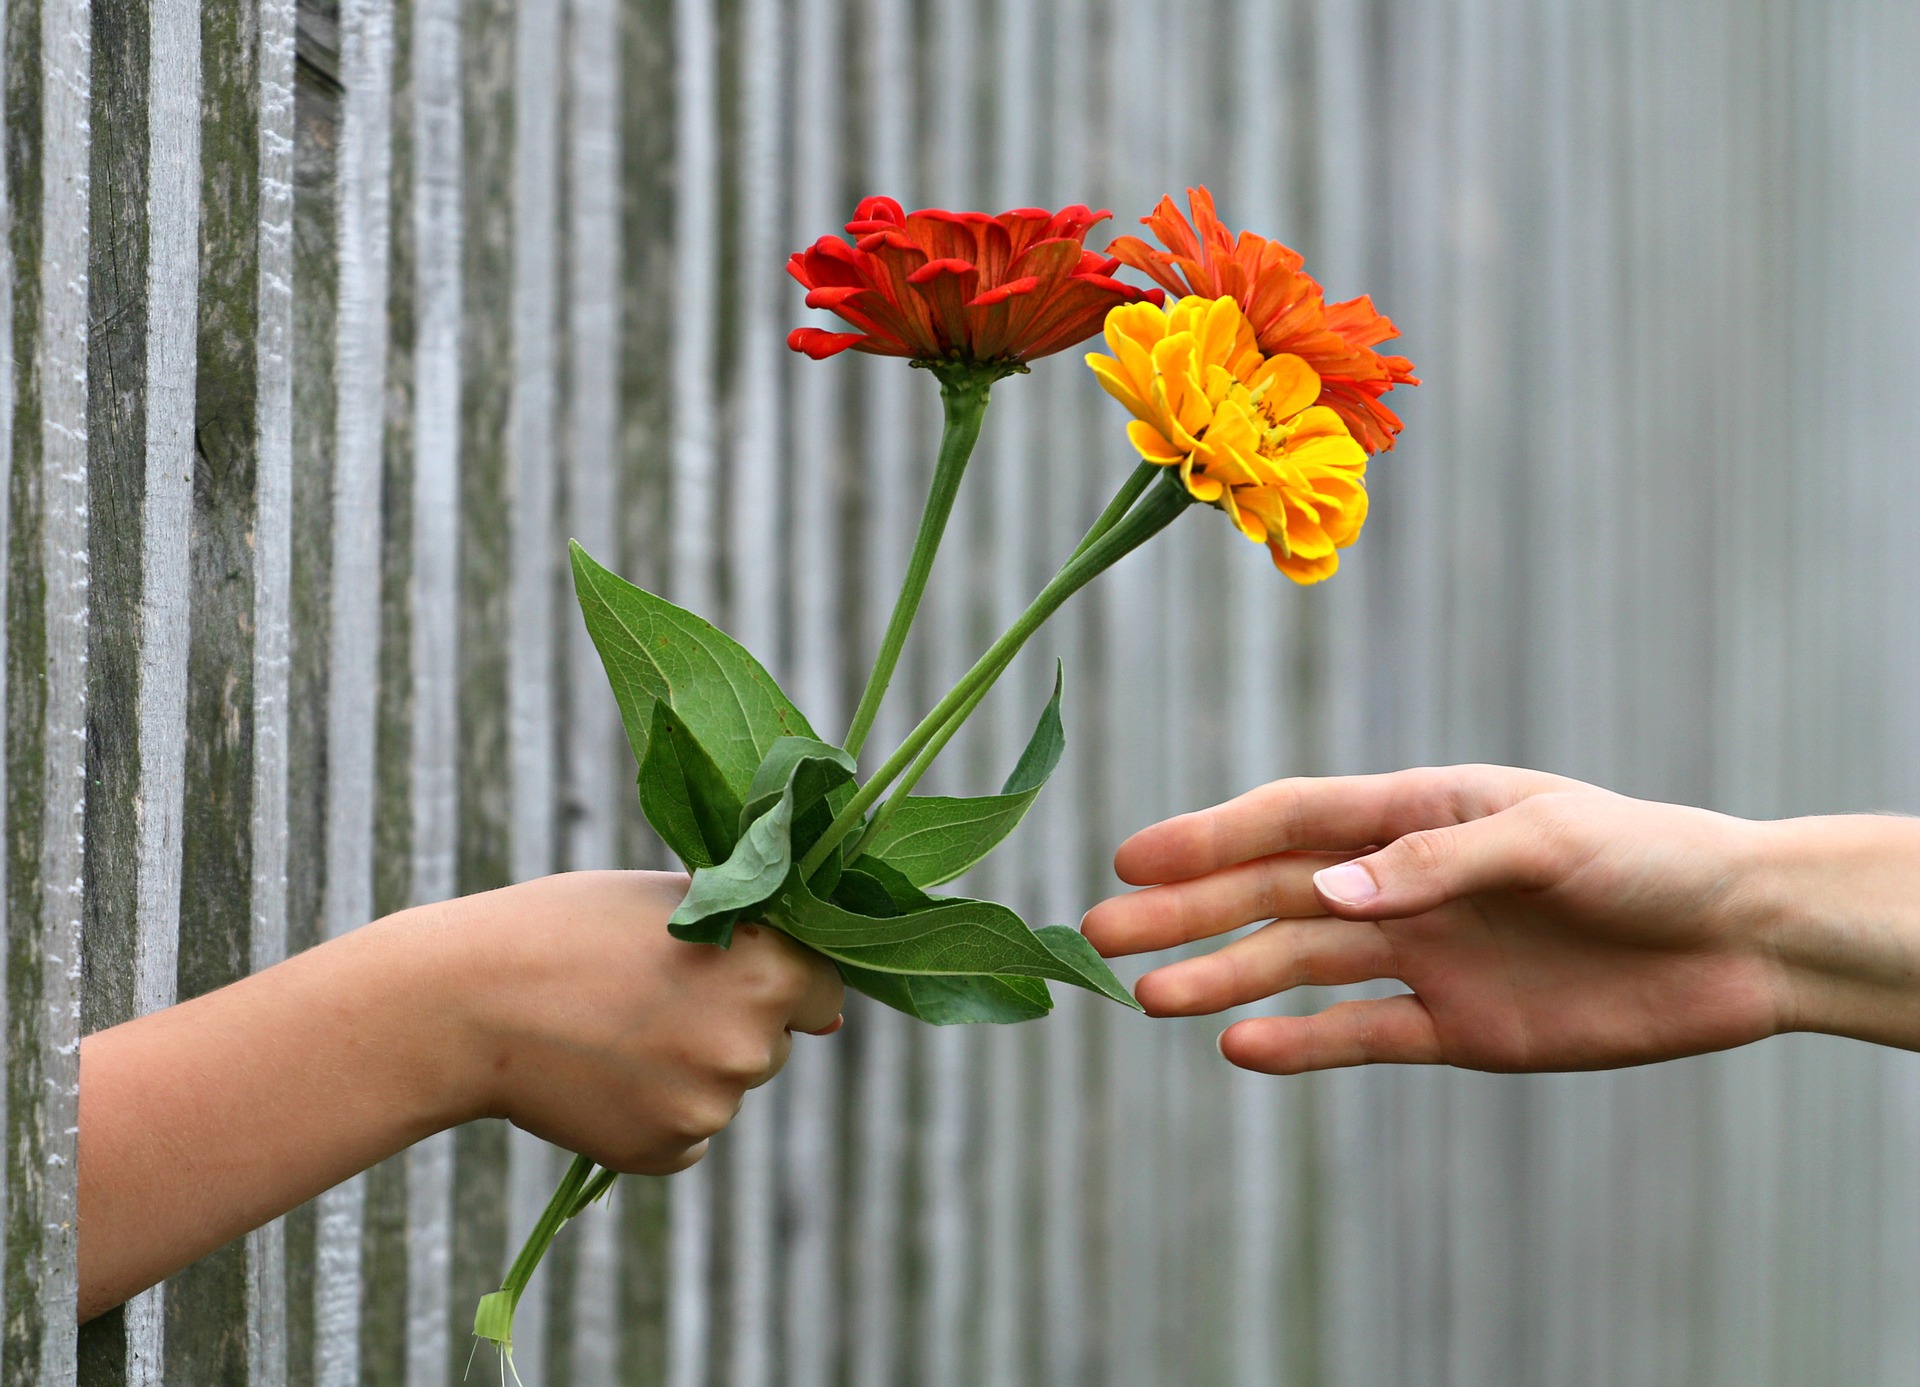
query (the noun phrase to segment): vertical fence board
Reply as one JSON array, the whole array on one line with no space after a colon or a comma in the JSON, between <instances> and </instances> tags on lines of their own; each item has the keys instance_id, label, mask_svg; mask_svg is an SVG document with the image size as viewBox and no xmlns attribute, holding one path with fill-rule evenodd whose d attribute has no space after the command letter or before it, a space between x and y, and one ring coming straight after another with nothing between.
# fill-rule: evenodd
<instances>
[{"instance_id":1,"label":"vertical fence board","mask_svg":"<svg viewBox=\"0 0 1920 1387\"><path fill-rule=\"evenodd\" d=\"M343 91L338 143L338 305L336 323L330 576L328 604L327 773L324 833L326 870L321 927L323 939L338 938L372 918L374 895L375 752L378 731L382 525L381 496L385 449L393 15L387 0L343 0L340 17L340 68ZM362 1251L368 1181L362 1176L329 1190L317 1200L313 1376L318 1387L359 1387L361 1367Z\"/></svg>"},{"instance_id":2,"label":"vertical fence board","mask_svg":"<svg viewBox=\"0 0 1920 1387\"><path fill-rule=\"evenodd\" d=\"M558 646L554 633L558 567L555 560L557 406L555 333L561 322L557 306L560 83L563 6L556 0L519 0L513 30L511 380L507 420L510 454L504 521L509 535L507 695L511 877L520 882L552 871L555 840L554 671ZM509 1132L507 1245L495 1277L548 1200L560 1169L551 1147L528 1133ZM517 1363L528 1387L545 1387L549 1337L545 1277L515 1319Z\"/></svg>"},{"instance_id":3,"label":"vertical fence board","mask_svg":"<svg viewBox=\"0 0 1920 1387\"><path fill-rule=\"evenodd\" d=\"M655 592L670 592L672 545L672 376L661 364L675 314L674 282L681 271L672 234L678 213L675 186L681 81L676 72L672 0L620 0L618 37L620 274L619 293L617 540L624 574ZM618 1281L616 1360L622 1384L651 1387L665 1378L669 1335L668 1210L671 1182L631 1179L623 1181L617 1195L620 1249ZM667 866L667 855L638 812L637 795L623 791L617 857L622 866Z\"/></svg>"},{"instance_id":4,"label":"vertical fence board","mask_svg":"<svg viewBox=\"0 0 1920 1387\"><path fill-rule=\"evenodd\" d=\"M715 319L719 276L718 48L711 0L672 0L675 145L672 233L677 265L668 285L672 298L669 512L669 593L681 606L715 615L718 577L713 493L718 476L713 375L716 365ZM707 1387L714 1316L711 1301L713 1201L711 1170L703 1165L669 1186L666 1380L670 1387Z\"/></svg>"},{"instance_id":5,"label":"vertical fence board","mask_svg":"<svg viewBox=\"0 0 1920 1387\"><path fill-rule=\"evenodd\" d=\"M563 277L565 376L563 465L566 533L606 562L618 562L619 301L607 288L620 282L619 10L613 0L572 0L567 9L566 103ZM623 736L612 701L605 696L600 663L582 623L573 618L562 550L556 550L561 570L555 618L565 643L564 682L557 696L565 702L560 790L562 865L570 869L618 866L618 830L623 802L629 794ZM613 1387L616 1370L619 1200L629 1196L625 1189L581 1217L569 1249L571 1281L555 1275L550 1380L555 1387Z\"/></svg>"},{"instance_id":6,"label":"vertical fence board","mask_svg":"<svg viewBox=\"0 0 1920 1387\"><path fill-rule=\"evenodd\" d=\"M0 1369L16 1380L60 1385L75 1375L76 1246L73 1171L80 1021L86 767L88 313L91 25L88 5L49 0L6 13L13 384L7 532L6 877L7 899L6 1026L8 1038L5 1306Z\"/></svg>"},{"instance_id":7,"label":"vertical fence board","mask_svg":"<svg viewBox=\"0 0 1920 1387\"><path fill-rule=\"evenodd\" d=\"M513 341L515 112L516 10L509 0L463 5L460 63L462 112L461 363L459 451L457 861L455 887L462 894L504 886L512 879L510 672L513 476ZM458 1381L464 1360L459 1347L471 1345L471 1315L479 1297L498 1286L510 1242L508 1135L502 1123L485 1121L455 1131L447 1380Z\"/></svg>"},{"instance_id":8,"label":"vertical fence board","mask_svg":"<svg viewBox=\"0 0 1920 1387\"><path fill-rule=\"evenodd\" d=\"M90 148L88 472L89 583L87 751L89 792L86 805L82 1029L88 1033L134 1016L140 942L138 808L141 796L140 718L141 614L145 483L146 357L150 337L147 299L149 17L145 6L128 6L97 21L92 35L91 126L104 132ZM127 1371L129 1318L151 1326L160 1300L151 1291L133 1305L107 1313L82 1329L78 1370L108 1380L123 1380ZM100 112L126 109L127 119L110 125ZM166 947L177 938L177 923L169 922ZM181 322L177 308L162 332ZM154 548L170 553L164 537Z\"/></svg>"},{"instance_id":9,"label":"vertical fence board","mask_svg":"<svg viewBox=\"0 0 1920 1387\"><path fill-rule=\"evenodd\" d=\"M458 802L461 670L459 648L462 385L463 225L460 8L456 0L416 0L410 11L411 164L410 224L403 230L412 247L412 304L410 613L411 736L409 749L410 893L418 903L447 899L457 890L459 850ZM455 1133L441 1133L407 1153L406 1387L444 1387L465 1329L451 1293Z\"/></svg>"},{"instance_id":10,"label":"vertical fence board","mask_svg":"<svg viewBox=\"0 0 1920 1387\"><path fill-rule=\"evenodd\" d=\"M250 967L257 972L285 958L289 945L289 781L292 749L290 703L293 558L293 465L296 97L296 17L293 0L262 0L259 11L259 197L258 324L254 358L260 461L256 492L254 568L255 595L253 664L254 776L251 832L257 846L252 858ZM249 1316L247 1332L250 1387L282 1387L289 1379L287 1350L292 1328L287 1311L286 1224L279 1221L249 1235Z\"/></svg>"},{"instance_id":11,"label":"vertical fence board","mask_svg":"<svg viewBox=\"0 0 1920 1387\"><path fill-rule=\"evenodd\" d=\"M849 1167L851 1263L847 1325L851 1387L890 1387L906 1373L903 1334L908 1299L903 1274L903 1244L910 1215L904 1199L907 1126L894 1116L907 1111L909 1038L902 1018L884 1008L852 1002L848 1027L860 1035L852 1100L855 1123ZM877 652L900 576L905 572L918 498L912 491L909 387L916 384L887 361L861 361L858 388L861 393L861 561L864 591L858 607L854 665L863 674ZM908 205L916 202L920 192L913 174L912 125L884 114L912 109L916 90L910 12L885 0L868 0L850 12L861 96L861 176L856 197L883 190ZM877 746L896 744L912 724L902 712L912 683L911 651L896 679L902 688L883 706L869 741ZM876 765L880 759L865 751L863 765Z\"/></svg>"}]
</instances>

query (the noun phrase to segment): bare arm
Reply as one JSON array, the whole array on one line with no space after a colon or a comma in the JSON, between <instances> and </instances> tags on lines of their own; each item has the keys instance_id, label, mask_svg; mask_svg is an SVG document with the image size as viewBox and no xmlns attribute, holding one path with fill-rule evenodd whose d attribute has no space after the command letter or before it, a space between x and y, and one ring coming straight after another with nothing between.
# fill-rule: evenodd
<instances>
[{"instance_id":1,"label":"bare arm","mask_svg":"<svg viewBox=\"0 0 1920 1387\"><path fill-rule=\"evenodd\" d=\"M1443 1063L1489 1070L1583 1069L1627 1065L1730 1047L1788 1030L1822 1031L1920 1050L1920 820L1866 815L1759 822L1621 796L1557 776L1473 765L1375 776L1275 782L1218 807L1155 824L1121 845L1115 865L1123 880L1148 888L1098 904L1083 923L1089 939L1106 955L1152 951L1272 921L1210 953L1161 967L1142 978L1137 995L1151 1014L1209 1014L1303 985L1338 986L1388 977L1408 985L1411 995L1338 1003L1312 1016L1245 1019L1222 1034L1222 1053L1239 1066L1281 1074L1370 1062Z\"/></svg>"},{"instance_id":2,"label":"bare arm","mask_svg":"<svg viewBox=\"0 0 1920 1387\"><path fill-rule=\"evenodd\" d=\"M745 1090L766 1081L785 1063L792 1029L820 1032L836 1024L842 987L829 965L772 930L742 927L730 952L673 941L663 926L684 890L685 878L656 872L573 873L393 916L206 996L86 1038L82 1048L80 1114L80 1318L86 1320L212 1250L435 1131L482 1116L498 1116L621 1171L663 1174L693 1163L737 1109Z\"/></svg>"}]
</instances>

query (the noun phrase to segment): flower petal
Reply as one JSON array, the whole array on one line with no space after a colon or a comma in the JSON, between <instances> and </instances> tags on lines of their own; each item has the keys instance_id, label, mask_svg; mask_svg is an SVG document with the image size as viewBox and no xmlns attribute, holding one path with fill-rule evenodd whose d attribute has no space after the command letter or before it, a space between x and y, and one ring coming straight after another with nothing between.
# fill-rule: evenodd
<instances>
[{"instance_id":1,"label":"flower petal","mask_svg":"<svg viewBox=\"0 0 1920 1387\"><path fill-rule=\"evenodd\" d=\"M1166 440L1164 436L1149 422L1136 418L1127 425L1127 436L1143 460L1159 464L1176 464L1182 462L1187 453Z\"/></svg>"},{"instance_id":2,"label":"flower petal","mask_svg":"<svg viewBox=\"0 0 1920 1387\"><path fill-rule=\"evenodd\" d=\"M822 360L867 341L866 335L859 333L836 333L810 327L795 328L788 336L787 343L790 349L805 354L815 360Z\"/></svg>"}]
</instances>

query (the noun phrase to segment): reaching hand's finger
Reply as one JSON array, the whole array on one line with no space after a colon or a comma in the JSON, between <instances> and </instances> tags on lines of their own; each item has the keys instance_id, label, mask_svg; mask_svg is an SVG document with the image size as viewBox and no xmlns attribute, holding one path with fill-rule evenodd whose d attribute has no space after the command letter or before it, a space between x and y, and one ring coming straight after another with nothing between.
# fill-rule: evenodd
<instances>
[{"instance_id":1,"label":"reaching hand's finger","mask_svg":"<svg viewBox=\"0 0 1920 1387\"><path fill-rule=\"evenodd\" d=\"M1434 909L1450 900L1482 892L1542 889L1561 879L1582 861L1583 848L1568 835L1554 798L1536 796L1497 814L1448 827L1425 829L1402 836L1375 853L1317 872L1314 883L1328 913L1351 919L1408 918Z\"/></svg>"},{"instance_id":2,"label":"reaching hand's finger","mask_svg":"<svg viewBox=\"0 0 1920 1387\"><path fill-rule=\"evenodd\" d=\"M1394 952L1376 923L1321 919L1277 921L1212 953L1174 963L1143 976L1134 993L1149 1015L1158 1017L1208 1014L1252 1002L1300 985L1339 986L1394 976Z\"/></svg>"},{"instance_id":3,"label":"reaching hand's finger","mask_svg":"<svg viewBox=\"0 0 1920 1387\"><path fill-rule=\"evenodd\" d=\"M1375 1063L1433 1064L1442 1062L1439 1040L1432 1018L1416 996L1405 994L1390 998L1339 1003L1319 1013L1303 1017L1264 1017L1245 1020L1225 1029L1219 1042L1222 1055L1236 1066L1258 1072L1283 1075Z\"/></svg>"},{"instance_id":4,"label":"reaching hand's finger","mask_svg":"<svg viewBox=\"0 0 1920 1387\"><path fill-rule=\"evenodd\" d=\"M1216 935L1262 920L1317 916L1323 913L1312 881L1314 871L1344 859L1338 854L1281 854L1233 866L1197 879L1153 887L1097 903L1082 920L1082 930L1100 953L1108 957L1157 950Z\"/></svg>"},{"instance_id":5,"label":"reaching hand's finger","mask_svg":"<svg viewBox=\"0 0 1920 1387\"><path fill-rule=\"evenodd\" d=\"M1189 879L1240 862L1285 851L1352 852L1417 830L1455 824L1496 812L1531 794L1573 787L1575 782L1536 772L1493 766L1459 766L1421 769L1378 775L1275 781L1216 807L1170 819L1142 830L1122 844L1115 857L1115 871L1128 884L1145 885Z\"/></svg>"}]
</instances>

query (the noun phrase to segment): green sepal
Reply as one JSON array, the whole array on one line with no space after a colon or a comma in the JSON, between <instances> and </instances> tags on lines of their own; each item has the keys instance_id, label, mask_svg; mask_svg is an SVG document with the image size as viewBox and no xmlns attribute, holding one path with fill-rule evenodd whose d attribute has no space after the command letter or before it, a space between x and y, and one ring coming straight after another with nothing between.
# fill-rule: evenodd
<instances>
[{"instance_id":1,"label":"green sepal","mask_svg":"<svg viewBox=\"0 0 1920 1387\"><path fill-rule=\"evenodd\" d=\"M745 799L755 773L776 741L785 736L813 737L812 728L761 664L737 642L700 617L625 581L598 563L576 542L569 546L576 591L586 625L605 666L637 764L644 764L653 726L653 705L664 700L672 707L738 799Z\"/></svg>"},{"instance_id":2,"label":"green sepal","mask_svg":"<svg viewBox=\"0 0 1920 1387\"><path fill-rule=\"evenodd\" d=\"M691 872L726 861L738 841L741 821L741 801L668 701L656 700L653 705L652 724L638 778L640 803L648 823Z\"/></svg>"},{"instance_id":3,"label":"green sepal","mask_svg":"<svg viewBox=\"0 0 1920 1387\"><path fill-rule=\"evenodd\" d=\"M1066 742L1060 711L1063 675L1057 662L1055 687L1034 731L998 795L973 797L907 796L866 846L862 856L882 858L923 889L953 880L985 857L1019 824L1062 756Z\"/></svg>"}]
</instances>

